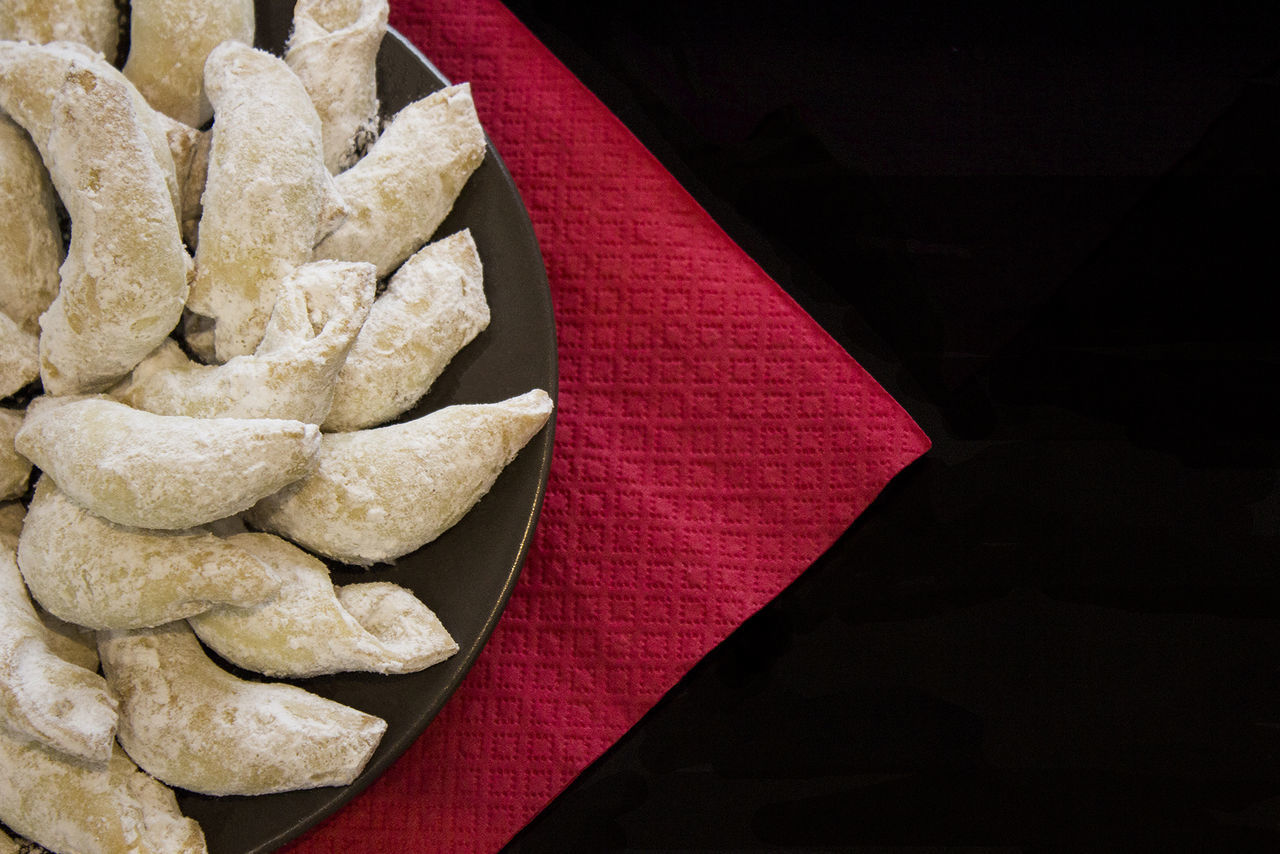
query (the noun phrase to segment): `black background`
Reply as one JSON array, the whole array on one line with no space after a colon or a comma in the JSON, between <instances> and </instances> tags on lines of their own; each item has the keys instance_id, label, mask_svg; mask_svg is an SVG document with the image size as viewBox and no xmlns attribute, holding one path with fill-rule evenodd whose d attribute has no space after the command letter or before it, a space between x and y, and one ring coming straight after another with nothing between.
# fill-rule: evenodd
<instances>
[{"instance_id":1,"label":"black background","mask_svg":"<svg viewBox=\"0 0 1280 854\"><path fill-rule=\"evenodd\" d=\"M1276 850L1280 845L1280 528L1277 319L1280 119L1280 6L1263 4L1163 7L1157 15L1102 4L725 2L509 0L508 6L635 132L741 245L904 405L935 442L811 569L704 660L625 737L513 840L508 852L599 850Z\"/></svg>"}]
</instances>

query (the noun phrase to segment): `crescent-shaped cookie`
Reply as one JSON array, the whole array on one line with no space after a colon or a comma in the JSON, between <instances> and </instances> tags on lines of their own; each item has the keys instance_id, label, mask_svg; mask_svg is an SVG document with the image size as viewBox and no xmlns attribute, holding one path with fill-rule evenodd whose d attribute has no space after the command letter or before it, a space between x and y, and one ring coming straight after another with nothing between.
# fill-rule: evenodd
<instances>
[{"instance_id":1,"label":"crescent-shaped cookie","mask_svg":"<svg viewBox=\"0 0 1280 854\"><path fill-rule=\"evenodd\" d=\"M248 533L231 537L229 541L259 556L281 579L280 593L255 607L217 607L187 620L199 638L216 653L238 666L272 677L299 678L348 671L406 673L421 670L450 657L459 647L436 616L410 590L388 582L376 582L334 589L326 564L288 542L270 534ZM347 601L355 603L355 614L345 606Z\"/></svg>"},{"instance_id":2,"label":"crescent-shaped cookie","mask_svg":"<svg viewBox=\"0 0 1280 854\"><path fill-rule=\"evenodd\" d=\"M215 352L218 362L253 352L261 340L282 280L296 267L309 260L316 243L345 212L323 161L319 118L301 82L281 59L236 42L224 42L212 51L205 66L206 90L215 114L196 253L196 277L190 294L190 309L214 321Z\"/></svg>"},{"instance_id":3,"label":"crescent-shaped cookie","mask_svg":"<svg viewBox=\"0 0 1280 854\"><path fill-rule=\"evenodd\" d=\"M467 180L484 159L486 141L467 82L435 92L401 110L363 158L335 179L338 191L349 207L348 217L316 247L315 258L370 261L377 266L379 277L385 277L425 244L446 217Z\"/></svg>"},{"instance_id":4,"label":"crescent-shaped cookie","mask_svg":"<svg viewBox=\"0 0 1280 854\"><path fill-rule=\"evenodd\" d=\"M338 173L356 160L361 139L376 137L378 108L376 62L379 49L386 32L389 8L387 0L299 0L294 7L293 28L286 47L285 60L303 82L321 118L325 165L331 172Z\"/></svg>"},{"instance_id":5,"label":"crescent-shaped cookie","mask_svg":"<svg viewBox=\"0 0 1280 854\"><path fill-rule=\"evenodd\" d=\"M5 0L0 6L0 39L4 39L42 44L53 42L73 42L85 45L105 57L109 63L115 60L119 38L119 11L115 0Z\"/></svg>"},{"instance_id":6,"label":"crescent-shaped cookie","mask_svg":"<svg viewBox=\"0 0 1280 854\"><path fill-rule=\"evenodd\" d=\"M48 630L45 635L46 642L52 652L65 661L94 672L98 670L99 664L95 638L91 630L60 619L37 607L35 611ZM21 502L13 501L0 504L0 544L14 554L18 551L20 536L26 517L26 508Z\"/></svg>"},{"instance_id":7,"label":"crescent-shaped cookie","mask_svg":"<svg viewBox=\"0 0 1280 854\"><path fill-rule=\"evenodd\" d=\"M104 388L124 375L167 336L182 314L190 262L179 236L171 156L167 173L156 157L169 151L163 132L153 146L149 123L138 113L136 90L117 72L106 72L71 49L0 43L0 106L28 130L43 157L72 222L72 239L61 273L59 294L40 319L41 374L46 393L71 394ZM44 87L56 80L51 98Z\"/></svg>"},{"instance_id":8,"label":"crescent-shaped cookie","mask_svg":"<svg viewBox=\"0 0 1280 854\"><path fill-rule=\"evenodd\" d=\"M385 733L386 721L288 684L252 682L236 678L209 659L185 621L153 629L102 633L98 639L104 673L122 702L118 741L139 766L171 785L211 795L249 795L349 784L360 773Z\"/></svg>"},{"instance_id":9,"label":"crescent-shaped cookie","mask_svg":"<svg viewBox=\"0 0 1280 854\"><path fill-rule=\"evenodd\" d=\"M272 419L195 418L145 413L104 397L40 397L28 406L25 422L14 440L18 451L51 478L76 504L119 525L174 530L194 527L237 513L311 471L319 445L319 428L302 422Z\"/></svg>"},{"instance_id":10,"label":"crescent-shaped cookie","mask_svg":"<svg viewBox=\"0 0 1280 854\"><path fill-rule=\"evenodd\" d=\"M272 570L251 553L201 528L176 531L161 531L122 526L89 513L67 497L49 478L41 478L35 489L18 545L18 563L31 594L47 611L64 620L93 629L149 627L188 617L220 604L248 606L269 600L281 585Z\"/></svg>"},{"instance_id":11,"label":"crescent-shaped cookie","mask_svg":"<svg viewBox=\"0 0 1280 854\"><path fill-rule=\"evenodd\" d=\"M255 31L254 0L131 0L129 56L123 70L156 109L190 126L201 127L212 117L212 108L204 89L204 64L211 51L223 41L232 40L247 44L253 44Z\"/></svg>"},{"instance_id":12,"label":"crescent-shaped cookie","mask_svg":"<svg viewBox=\"0 0 1280 854\"><path fill-rule=\"evenodd\" d=\"M62 658L54 649L60 645L39 617L28 596L11 548L0 547L0 729L7 729L12 737L30 739L88 762L105 763L110 755L117 722L117 703L99 674Z\"/></svg>"},{"instance_id":13,"label":"crescent-shaped cookie","mask_svg":"<svg viewBox=\"0 0 1280 854\"><path fill-rule=\"evenodd\" d=\"M180 210L181 199L178 169L175 159L182 157L183 136L196 137L197 131L155 110L124 74L97 52L77 42L60 41L41 45L0 41L0 107L6 107L17 122L26 129L48 166L53 155L48 146L54 116L53 103L69 74L74 71L86 72L105 80L128 94L139 126L163 175L175 212Z\"/></svg>"},{"instance_id":14,"label":"crescent-shaped cookie","mask_svg":"<svg viewBox=\"0 0 1280 854\"><path fill-rule=\"evenodd\" d=\"M76 43L57 42L44 46L46 51L65 54L83 63L97 74L107 77L123 87L129 94L157 162L161 167L176 211L181 211L181 170L179 165L186 150L190 150L200 135L200 131L157 110L123 72L97 54Z\"/></svg>"},{"instance_id":15,"label":"crescent-shaped cookie","mask_svg":"<svg viewBox=\"0 0 1280 854\"><path fill-rule=\"evenodd\" d=\"M449 406L410 421L358 432L324 434L315 472L261 501L244 517L254 526L283 536L319 554L357 565L392 561L430 542L458 521L491 487L503 469L545 424L553 407L547 392L535 390L499 403Z\"/></svg>"},{"instance_id":16,"label":"crescent-shaped cookie","mask_svg":"<svg viewBox=\"0 0 1280 854\"><path fill-rule=\"evenodd\" d=\"M76 852L80 854L121 854L128 852L155 854L201 854L207 850L203 834L197 822L182 815L172 790L141 771L118 746L104 766L89 765L35 743L22 741L0 731L0 820L18 834L54 852Z\"/></svg>"},{"instance_id":17,"label":"crescent-shaped cookie","mask_svg":"<svg viewBox=\"0 0 1280 854\"><path fill-rule=\"evenodd\" d=\"M378 297L340 372L331 409L322 426L326 431L347 431L376 426L399 416L424 396L455 354L488 325L491 314L484 293L482 264L470 230L465 230L427 245L411 257L393 275L386 290Z\"/></svg>"},{"instance_id":18,"label":"crescent-shaped cookie","mask_svg":"<svg viewBox=\"0 0 1280 854\"><path fill-rule=\"evenodd\" d=\"M47 145L53 117L53 100L60 89L74 60L66 51L52 51L41 46L23 41L0 40L0 110L5 112L26 131L47 164Z\"/></svg>"},{"instance_id":19,"label":"crescent-shaped cookie","mask_svg":"<svg viewBox=\"0 0 1280 854\"><path fill-rule=\"evenodd\" d=\"M25 131L0 112L0 310L26 331L38 333L37 319L57 295L59 278L58 269L63 257L63 245L56 214L54 191L47 171L36 148Z\"/></svg>"},{"instance_id":20,"label":"crescent-shaped cookie","mask_svg":"<svg viewBox=\"0 0 1280 854\"><path fill-rule=\"evenodd\" d=\"M205 417L280 418L320 424L329 412L339 373L373 303L375 284L374 267L368 263L309 262L286 276L263 338L253 355L237 356L220 365L204 365L189 359L171 339L138 365L127 380L109 392L113 397L134 407L159 414Z\"/></svg>"}]
</instances>

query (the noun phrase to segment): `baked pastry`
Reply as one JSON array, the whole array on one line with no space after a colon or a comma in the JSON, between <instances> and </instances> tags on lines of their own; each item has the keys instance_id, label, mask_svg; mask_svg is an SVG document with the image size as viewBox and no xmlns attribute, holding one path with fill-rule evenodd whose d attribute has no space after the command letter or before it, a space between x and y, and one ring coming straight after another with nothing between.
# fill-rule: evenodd
<instances>
[{"instance_id":1,"label":"baked pastry","mask_svg":"<svg viewBox=\"0 0 1280 854\"><path fill-rule=\"evenodd\" d=\"M403 108L361 160L335 178L338 191L350 209L346 219L315 248L315 258L370 261L377 266L379 277L385 277L425 244L446 217L467 180L484 159L486 142L467 83L445 88Z\"/></svg>"},{"instance_id":2,"label":"baked pastry","mask_svg":"<svg viewBox=\"0 0 1280 854\"><path fill-rule=\"evenodd\" d=\"M294 8L293 28L286 47L285 60L303 82L321 118L325 165L333 174L342 171L357 159L361 141L376 138L379 106L376 81L376 62L379 49L386 32L389 8L387 0L298 0Z\"/></svg>"},{"instance_id":3,"label":"baked pastry","mask_svg":"<svg viewBox=\"0 0 1280 854\"><path fill-rule=\"evenodd\" d=\"M56 654L62 645L41 620L30 601L11 548L0 546L0 730L7 730L10 737L33 740L87 762L104 763L109 759L116 728L117 705L102 676Z\"/></svg>"},{"instance_id":4,"label":"baked pastry","mask_svg":"<svg viewBox=\"0 0 1280 854\"><path fill-rule=\"evenodd\" d=\"M238 666L273 677L300 678L346 671L405 673L421 670L448 658L459 648L437 617L410 590L385 581L334 588L327 565L287 541L266 533L248 533L230 537L229 542L257 555L281 578L280 593L260 605L249 607L217 607L187 620L201 641L219 655ZM345 606L354 603L354 612Z\"/></svg>"},{"instance_id":5,"label":"baked pastry","mask_svg":"<svg viewBox=\"0 0 1280 854\"><path fill-rule=\"evenodd\" d=\"M173 791L141 771L118 746L114 748L106 765L89 765L40 745L15 739L0 729L0 821L19 834L55 852L70 851L79 854L124 854L128 852L152 852L156 854L200 854L208 849L198 823L181 815Z\"/></svg>"},{"instance_id":6,"label":"baked pastry","mask_svg":"<svg viewBox=\"0 0 1280 854\"><path fill-rule=\"evenodd\" d=\"M237 678L209 660L187 623L181 621L157 628L127 632L103 632L98 645L106 678L122 700L118 741L139 766L168 784L211 795L253 795L351 783L367 763L386 729L386 721L288 684L252 682Z\"/></svg>"},{"instance_id":7,"label":"baked pastry","mask_svg":"<svg viewBox=\"0 0 1280 854\"><path fill-rule=\"evenodd\" d=\"M204 66L209 53L221 42L231 40L252 45L255 32L254 0L132 0L130 7L130 45L128 58L123 70L156 109L190 126L201 127L212 117L212 108L204 90Z\"/></svg>"},{"instance_id":8,"label":"baked pastry","mask_svg":"<svg viewBox=\"0 0 1280 854\"><path fill-rule=\"evenodd\" d=\"M54 104L54 118L49 144L53 179L73 224L66 262L62 265L59 295L40 319L41 378L48 394L72 394L104 388L127 372L171 332L180 317L187 293L191 261L182 244L166 170L154 159L159 148L150 145L142 130L130 117L129 92L121 81L73 71Z\"/></svg>"},{"instance_id":9,"label":"baked pastry","mask_svg":"<svg viewBox=\"0 0 1280 854\"><path fill-rule=\"evenodd\" d=\"M91 631L80 626L57 618L33 603L36 608L36 613L49 631L46 635L46 641L51 651L60 658L91 671L97 672L99 664L96 647L96 640ZM23 504L17 501L0 503L0 545L16 555L27 512Z\"/></svg>"},{"instance_id":10,"label":"baked pastry","mask_svg":"<svg viewBox=\"0 0 1280 854\"><path fill-rule=\"evenodd\" d=\"M25 41L0 40L0 111L5 112L26 131L47 163L47 145L52 123L52 103L64 83L72 61L65 52L55 52Z\"/></svg>"},{"instance_id":11,"label":"baked pastry","mask_svg":"<svg viewBox=\"0 0 1280 854\"><path fill-rule=\"evenodd\" d=\"M38 151L24 130L0 112L0 310L27 332L38 333L37 319L57 295L59 277L58 269L63 257L63 245L57 218L53 187Z\"/></svg>"},{"instance_id":12,"label":"baked pastry","mask_svg":"<svg viewBox=\"0 0 1280 854\"><path fill-rule=\"evenodd\" d=\"M101 396L52 398L45 396L32 401L15 440L16 447L80 506L119 525L172 530L190 528L235 514L311 471L319 445L319 428L296 421L269 419L196 418L154 415Z\"/></svg>"},{"instance_id":13,"label":"baked pastry","mask_svg":"<svg viewBox=\"0 0 1280 854\"><path fill-rule=\"evenodd\" d=\"M109 392L113 397L136 408L160 414L204 417L281 418L319 424L327 417L340 371L373 303L375 280L372 264L325 261L305 263L286 276L263 337L254 354L234 357L220 365L205 365L191 360L173 340L168 340L135 368L130 377Z\"/></svg>"},{"instance_id":14,"label":"baked pastry","mask_svg":"<svg viewBox=\"0 0 1280 854\"><path fill-rule=\"evenodd\" d=\"M118 525L87 512L67 496L46 476L37 483L18 546L19 566L33 597L54 616L93 629L150 627L190 616L220 604L253 605L271 599L281 586L274 572L251 553L201 528L173 531L158 531Z\"/></svg>"},{"instance_id":15,"label":"baked pastry","mask_svg":"<svg viewBox=\"0 0 1280 854\"><path fill-rule=\"evenodd\" d=\"M0 310L0 397L6 397L21 389L39 377L39 340L37 334L22 327Z\"/></svg>"},{"instance_id":16,"label":"baked pastry","mask_svg":"<svg viewBox=\"0 0 1280 854\"><path fill-rule=\"evenodd\" d=\"M32 468L30 462L17 453L14 443L14 437L21 426L24 416L23 411L0 407L0 501L21 497L26 492Z\"/></svg>"},{"instance_id":17,"label":"baked pastry","mask_svg":"<svg viewBox=\"0 0 1280 854\"><path fill-rule=\"evenodd\" d=\"M107 61L112 62L116 59L119 37L119 14L115 0L5 0L0 6L0 39L30 42L38 44L60 41L81 43L104 55Z\"/></svg>"},{"instance_id":18,"label":"baked pastry","mask_svg":"<svg viewBox=\"0 0 1280 854\"><path fill-rule=\"evenodd\" d=\"M8 98L11 116L27 130L48 166L52 155L48 148L48 139L52 126L54 99L72 71L86 71L94 77L104 79L128 94L137 126L145 136L164 177L165 184L176 211L180 203L178 178L174 163L175 141L171 136L175 129L182 128L184 134L196 134L194 130L155 110L123 73L94 50L76 42L56 42L40 45L0 41L0 106Z\"/></svg>"},{"instance_id":19,"label":"baked pastry","mask_svg":"<svg viewBox=\"0 0 1280 854\"><path fill-rule=\"evenodd\" d=\"M348 431L383 424L408 410L424 396L455 354L488 325L490 316L484 292L482 263L469 230L465 230L429 244L406 261L393 275L386 290L378 297L340 372L331 409L322 426L327 431Z\"/></svg>"},{"instance_id":20,"label":"baked pastry","mask_svg":"<svg viewBox=\"0 0 1280 854\"><path fill-rule=\"evenodd\" d=\"M81 45L73 43L53 43L46 46L46 50L65 53L87 64L95 73L108 77L121 85L129 93L140 122L149 139L154 154L163 171L176 211L181 209L181 160L189 155L195 141L200 135L200 131L156 109L135 84L118 69Z\"/></svg>"},{"instance_id":21,"label":"baked pastry","mask_svg":"<svg viewBox=\"0 0 1280 854\"><path fill-rule=\"evenodd\" d=\"M31 46L0 42L0 106L27 129L49 168L53 182L74 226L57 297L40 319L41 376L48 394L71 394L104 388L127 372L166 337L179 320L186 295L190 260L182 245L174 206L176 183L171 185L172 159L167 174L157 157L169 152L163 132L154 144L149 132L158 126L140 117L131 85L117 72L101 71L102 62L83 61L73 49Z\"/></svg>"},{"instance_id":22,"label":"baked pastry","mask_svg":"<svg viewBox=\"0 0 1280 854\"><path fill-rule=\"evenodd\" d=\"M545 391L535 390L499 403L449 406L413 420L373 429L324 435L315 472L259 502L245 516L251 525L283 536L317 553L352 564L363 565L392 561L430 542L458 521L491 487L503 469L548 420L553 403Z\"/></svg>"},{"instance_id":23,"label":"baked pastry","mask_svg":"<svg viewBox=\"0 0 1280 854\"><path fill-rule=\"evenodd\" d=\"M64 660L93 672L98 671L99 661L97 654L96 639L91 631L81 626L61 620L39 607L38 603L32 603L41 621L48 630L45 637L46 642L52 652ZM18 501L0 504L0 544L16 555L27 512L25 507Z\"/></svg>"},{"instance_id":24,"label":"baked pastry","mask_svg":"<svg viewBox=\"0 0 1280 854\"><path fill-rule=\"evenodd\" d=\"M214 342L217 361L252 353L261 340L282 280L296 267L309 260L316 242L346 213L323 161L319 118L301 82L281 59L239 43L224 42L212 51L205 67L206 91L214 107L215 115L196 251L197 272L189 300L191 310L214 321Z\"/></svg>"}]
</instances>

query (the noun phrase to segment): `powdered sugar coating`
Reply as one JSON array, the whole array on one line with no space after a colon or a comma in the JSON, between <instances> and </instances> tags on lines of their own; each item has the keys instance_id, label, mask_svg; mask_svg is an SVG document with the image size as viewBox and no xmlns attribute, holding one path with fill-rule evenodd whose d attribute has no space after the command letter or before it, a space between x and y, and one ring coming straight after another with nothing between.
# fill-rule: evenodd
<instances>
[{"instance_id":1,"label":"powdered sugar coating","mask_svg":"<svg viewBox=\"0 0 1280 854\"><path fill-rule=\"evenodd\" d=\"M100 60L85 59L78 48L0 44L0 106L27 129L43 157L74 226L66 261L62 266L59 293L40 320L41 375L48 394L68 394L100 389L122 376L166 337L179 320L186 295L190 262L179 235L175 204L177 189L165 135L139 111L136 92L126 80ZM169 157L167 171L157 157Z\"/></svg>"},{"instance_id":2,"label":"powdered sugar coating","mask_svg":"<svg viewBox=\"0 0 1280 854\"><path fill-rule=\"evenodd\" d=\"M0 820L14 831L51 850L83 854L118 854L125 851L140 854L199 854L207 850L202 831L195 821L181 816L173 791L141 771L117 745L105 766L89 765L37 744L21 741L0 730Z\"/></svg>"},{"instance_id":3,"label":"powdered sugar coating","mask_svg":"<svg viewBox=\"0 0 1280 854\"><path fill-rule=\"evenodd\" d=\"M0 38L42 44L53 42L73 42L82 44L103 55L109 63L115 61L119 38L119 14L115 0L5 0L0 6Z\"/></svg>"},{"instance_id":4,"label":"powdered sugar coating","mask_svg":"<svg viewBox=\"0 0 1280 854\"><path fill-rule=\"evenodd\" d=\"M546 391L535 390L499 403L449 406L410 421L356 432L324 434L315 472L258 503L245 517L252 525L286 537L319 554L357 565L392 561L430 542L458 521L491 487L504 468L547 421L553 405Z\"/></svg>"},{"instance_id":5,"label":"powdered sugar coating","mask_svg":"<svg viewBox=\"0 0 1280 854\"><path fill-rule=\"evenodd\" d=\"M280 593L262 604L251 608L219 607L188 619L199 638L222 657L243 668L274 677L302 678L346 671L406 673L423 669L449 657L460 648L433 614L411 591L390 583L375 584L378 591L335 589L326 564L290 543L267 533L247 533L230 538L230 542L258 555L282 580ZM356 613L347 610L347 601L356 604Z\"/></svg>"},{"instance_id":6,"label":"powdered sugar coating","mask_svg":"<svg viewBox=\"0 0 1280 854\"><path fill-rule=\"evenodd\" d=\"M346 220L316 246L314 258L372 261L380 278L388 275L429 240L451 209L461 189L485 156L485 139L467 83L447 87L405 107L394 118L365 156L335 179L338 191L350 209Z\"/></svg>"},{"instance_id":7,"label":"powdered sugar coating","mask_svg":"<svg viewBox=\"0 0 1280 854\"><path fill-rule=\"evenodd\" d=\"M174 530L194 527L235 514L312 470L319 447L319 428L296 421L269 419L198 418L149 414L102 396L85 397L39 398L32 402L15 441L17 449L57 483L60 489L82 507L119 525Z\"/></svg>"},{"instance_id":8,"label":"powdered sugar coating","mask_svg":"<svg viewBox=\"0 0 1280 854\"><path fill-rule=\"evenodd\" d=\"M19 565L33 596L48 611L61 618L92 629L149 627L196 614L220 604L251 605L267 600L279 590L279 581L270 569L251 554L201 528L173 531L158 531L118 525L86 511L61 492L50 478L42 478L36 488L18 546Z\"/></svg>"},{"instance_id":9,"label":"powdered sugar coating","mask_svg":"<svg viewBox=\"0 0 1280 854\"><path fill-rule=\"evenodd\" d=\"M8 55L21 64L20 84L23 88L24 99L32 94L33 85L42 83L50 87L37 94L32 104L39 110L30 109L26 103L20 103L21 122L26 125L47 162L52 153L47 146L47 137L52 121L52 100L68 74L78 69L86 70L127 94L135 112L139 125L164 176L165 182L176 211L180 209L180 190L175 156L181 155L181 141L171 134L196 135L198 131L156 110L130 80L99 53L80 43L60 41L36 47L28 45L7 45L0 49L0 55Z\"/></svg>"},{"instance_id":10,"label":"powdered sugar coating","mask_svg":"<svg viewBox=\"0 0 1280 854\"><path fill-rule=\"evenodd\" d=\"M138 764L159 779L182 788L213 795L256 794L349 784L366 764L386 729L383 720L287 684L250 682L227 673L210 660L185 622L178 622L154 629L102 633L99 646L105 674L121 699L120 743Z\"/></svg>"},{"instance_id":11,"label":"powdered sugar coating","mask_svg":"<svg viewBox=\"0 0 1280 854\"><path fill-rule=\"evenodd\" d=\"M387 0L298 0L294 8L293 28L286 47L285 60L303 82L321 118L325 165L333 173L338 173L356 161L359 137L376 135L378 106L376 63L378 52L386 32L389 8Z\"/></svg>"},{"instance_id":12,"label":"powdered sugar coating","mask_svg":"<svg viewBox=\"0 0 1280 854\"><path fill-rule=\"evenodd\" d=\"M113 397L134 407L159 414L204 417L262 418L290 419L319 425L329 413L340 371L372 305L375 286L374 269L371 264L326 261L303 264L285 277L263 338L253 355L237 356L220 365L203 365L188 358L174 340L169 340L139 364L127 380L109 392Z\"/></svg>"},{"instance_id":13,"label":"powdered sugar coating","mask_svg":"<svg viewBox=\"0 0 1280 854\"><path fill-rule=\"evenodd\" d=\"M117 720L116 700L99 674L61 658L50 643L52 632L42 623L28 597L11 547L0 547L0 727L16 739L30 739L88 762L105 763L110 756Z\"/></svg>"},{"instance_id":14,"label":"powdered sugar coating","mask_svg":"<svg viewBox=\"0 0 1280 854\"><path fill-rule=\"evenodd\" d=\"M460 649L436 615L410 591L393 583L373 581L339 586L335 589L340 604L367 631L374 635L395 657L397 664L386 672L407 673L431 666L453 655Z\"/></svg>"},{"instance_id":15,"label":"powdered sugar coating","mask_svg":"<svg viewBox=\"0 0 1280 854\"><path fill-rule=\"evenodd\" d=\"M200 127L212 117L212 108L204 90L204 65L209 54L221 42L231 40L252 45L255 31L253 0L131 0L130 31L130 52L123 70L155 108L188 125Z\"/></svg>"},{"instance_id":16,"label":"powdered sugar coating","mask_svg":"<svg viewBox=\"0 0 1280 854\"><path fill-rule=\"evenodd\" d=\"M310 259L314 245L346 212L323 163L319 119L303 85L281 59L236 42L224 42L211 52L205 67L206 90L215 112L196 254L197 272L189 302L191 310L214 320L215 353L219 361L254 352L262 337L282 280L295 268Z\"/></svg>"},{"instance_id":17,"label":"powdered sugar coating","mask_svg":"<svg viewBox=\"0 0 1280 854\"><path fill-rule=\"evenodd\" d=\"M349 431L383 424L407 411L424 396L454 356L489 324L490 314L484 292L482 263L471 232L467 229L429 244L412 256L393 275L385 292L377 299L339 374L332 406L322 426L326 431Z\"/></svg>"}]
</instances>

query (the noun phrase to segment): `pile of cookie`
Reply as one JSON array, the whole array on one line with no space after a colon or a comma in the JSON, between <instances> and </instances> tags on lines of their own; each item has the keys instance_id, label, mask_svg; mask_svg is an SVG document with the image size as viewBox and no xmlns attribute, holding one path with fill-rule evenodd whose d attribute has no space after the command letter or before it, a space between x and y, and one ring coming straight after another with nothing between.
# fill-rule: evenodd
<instances>
[{"instance_id":1,"label":"pile of cookie","mask_svg":"<svg viewBox=\"0 0 1280 854\"><path fill-rule=\"evenodd\" d=\"M539 388L505 401L450 406L405 420L455 355L489 325L480 254L470 233L434 234L486 153L484 136L467 84L446 87L380 123L375 67L387 23L387 0L299 0L283 58L255 48L252 0L132 0L127 56L114 55L121 33L114 0L91 2L6 3L0 11L0 774L0 825L52 851L204 851L202 829L179 811L171 786L212 795L250 795L349 783L361 772L387 728L381 719L280 680L348 671L411 673L445 660L459 648L435 614L408 589L383 581L334 586L323 558L361 566L394 561L435 539L468 512L551 416L552 400ZM265 678L246 680L226 671L207 651ZM0 854L19 845L0 829Z\"/></svg>"}]
</instances>

